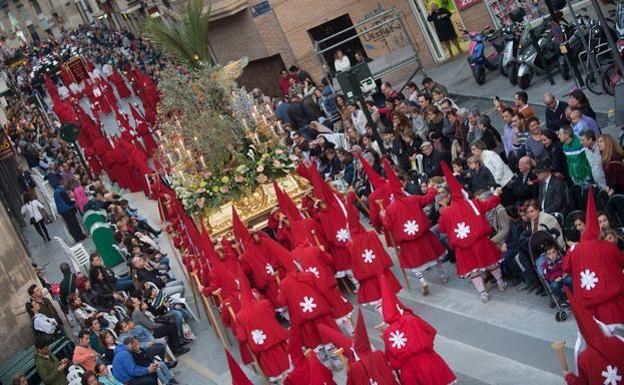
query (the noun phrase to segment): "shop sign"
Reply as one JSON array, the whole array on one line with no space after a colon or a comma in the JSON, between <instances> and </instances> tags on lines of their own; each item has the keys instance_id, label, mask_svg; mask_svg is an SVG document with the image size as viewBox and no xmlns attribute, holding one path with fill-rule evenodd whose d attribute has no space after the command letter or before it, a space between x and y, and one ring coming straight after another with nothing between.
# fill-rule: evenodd
<instances>
[{"instance_id":1,"label":"shop sign","mask_svg":"<svg viewBox=\"0 0 624 385\"><path fill-rule=\"evenodd\" d=\"M253 17L257 17L263 14L268 13L271 9L271 7L268 1L269 0L265 0L249 8Z\"/></svg>"},{"instance_id":2,"label":"shop sign","mask_svg":"<svg viewBox=\"0 0 624 385\"><path fill-rule=\"evenodd\" d=\"M481 0L457 0L455 1L457 9L461 11L471 7L481 2Z\"/></svg>"}]
</instances>

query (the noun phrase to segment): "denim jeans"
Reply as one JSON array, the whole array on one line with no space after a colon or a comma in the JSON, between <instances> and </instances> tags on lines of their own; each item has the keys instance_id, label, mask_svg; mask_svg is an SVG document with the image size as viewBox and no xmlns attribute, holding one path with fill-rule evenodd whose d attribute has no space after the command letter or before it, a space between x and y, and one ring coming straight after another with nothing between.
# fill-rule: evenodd
<instances>
[{"instance_id":1,"label":"denim jeans","mask_svg":"<svg viewBox=\"0 0 624 385\"><path fill-rule=\"evenodd\" d=\"M546 261L546 257L545 254L541 254L536 258L535 262L536 270L538 275L543 278L544 276L543 266L545 261Z\"/></svg>"},{"instance_id":2,"label":"denim jeans","mask_svg":"<svg viewBox=\"0 0 624 385\"><path fill-rule=\"evenodd\" d=\"M119 276L121 277L117 277L117 281L115 283L115 289L119 291L129 291L133 286L133 282L131 277L127 276Z\"/></svg>"},{"instance_id":3,"label":"denim jeans","mask_svg":"<svg viewBox=\"0 0 624 385\"><path fill-rule=\"evenodd\" d=\"M568 287L569 290L572 290L572 278L568 275L560 281L549 281L548 283L553 292L557 297L561 301L567 301L566 295L563 290L563 287Z\"/></svg>"},{"instance_id":4,"label":"denim jeans","mask_svg":"<svg viewBox=\"0 0 624 385\"><path fill-rule=\"evenodd\" d=\"M175 309L171 308L169 313L173 314L178 332L179 337L183 337L183 327L182 327L184 320L189 318L191 316L190 315L186 309Z\"/></svg>"},{"instance_id":5,"label":"denim jeans","mask_svg":"<svg viewBox=\"0 0 624 385\"><path fill-rule=\"evenodd\" d=\"M159 363L158 367L156 371L158 378L163 384L169 384L169 383L174 376L173 375L170 370L167 366L165 362L161 361L159 361Z\"/></svg>"}]
</instances>

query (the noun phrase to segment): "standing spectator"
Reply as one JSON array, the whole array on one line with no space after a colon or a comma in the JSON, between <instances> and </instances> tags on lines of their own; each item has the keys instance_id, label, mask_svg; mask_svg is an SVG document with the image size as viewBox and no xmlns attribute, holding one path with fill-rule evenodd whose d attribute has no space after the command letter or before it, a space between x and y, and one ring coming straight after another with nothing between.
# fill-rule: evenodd
<instances>
[{"instance_id":1,"label":"standing spectator","mask_svg":"<svg viewBox=\"0 0 624 385\"><path fill-rule=\"evenodd\" d=\"M305 105L301 102L301 98L299 96L291 97L291 103L287 110L287 112L291 126L296 130L302 133L307 139L311 139L310 135L309 124L313 119L312 115Z\"/></svg>"},{"instance_id":2,"label":"standing spectator","mask_svg":"<svg viewBox=\"0 0 624 385\"><path fill-rule=\"evenodd\" d=\"M31 192L26 191L23 195L23 201L24 203L21 209L21 214L26 216L26 221L33 225L38 234L43 238L44 242L48 242L51 241L48 231L45 224L45 219L43 214L44 206L38 200L34 198Z\"/></svg>"},{"instance_id":3,"label":"standing spectator","mask_svg":"<svg viewBox=\"0 0 624 385\"><path fill-rule=\"evenodd\" d=\"M132 354L133 351L139 350L139 342L137 338L132 336L128 336L123 340L121 344L116 347L113 362L113 367L112 371L115 378L127 385L156 385L158 380L156 374L158 364L153 363L147 367L137 365Z\"/></svg>"},{"instance_id":4,"label":"standing spectator","mask_svg":"<svg viewBox=\"0 0 624 385\"><path fill-rule=\"evenodd\" d=\"M574 106L568 106L566 109L566 116L569 120L576 136L578 136L583 129L587 128L591 128L595 133L596 137L601 136L601 131L596 121L590 117L583 114L581 108Z\"/></svg>"},{"instance_id":5,"label":"standing spectator","mask_svg":"<svg viewBox=\"0 0 624 385\"><path fill-rule=\"evenodd\" d=\"M506 157L509 159L511 152L513 148L514 139L516 134L515 129L512 123L513 111L511 108L505 108L501 114L503 121L506 124L503 128L503 134L502 139Z\"/></svg>"},{"instance_id":6,"label":"standing spectator","mask_svg":"<svg viewBox=\"0 0 624 385\"><path fill-rule=\"evenodd\" d=\"M37 372L42 380L44 385L67 385L68 382L65 375L65 369L70 365L70 361L65 358L59 361L54 355L50 353L47 342L39 340L35 340L35 345L36 351L34 354L34 361Z\"/></svg>"},{"instance_id":7,"label":"standing spectator","mask_svg":"<svg viewBox=\"0 0 624 385\"><path fill-rule=\"evenodd\" d=\"M420 147L423 155L423 161L422 159L423 167L422 173L423 172L430 178L436 176L442 176L441 162L444 160L448 162L450 159L443 159L443 155L437 150L433 147L432 143L427 141L423 143Z\"/></svg>"},{"instance_id":8,"label":"standing spectator","mask_svg":"<svg viewBox=\"0 0 624 385\"><path fill-rule=\"evenodd\" d=\"M23 167L20 164L17 168L17 181L20 188L22 192L26 192L34 188L35 184L29 171L24 171Z\"/></svg>"},{"instance_id":9,"label":"standing spectator","mask_svg":"<svg viewBox=\"0 0 624 385\"><path fill-rule=\"evenodd\" d=\"M538 118L534 116L532 116L526 119L526 124L528 127L529 134L527 138L525 146L526 148L526 154L536 161L542 160L546 159L548 155L546 151L542 142L541 133L540 122Z\"/></svg>"},{"instance_id":10,"label":"standing spectator","mask_svg":"<svg viewBox=\"0 0 624 385\"><path fill-rule=\"evenodd\" d=\"M398 93L396 90L394 90L389 82L383 82L380 88L385 97L385 100L394 103L395 100L399 99L403 99L403 95Z\"/></svg>"},{"instance_id":11,"label":"standing spectator","mask_svg":"<svg viewBox=\"0 0 624 385\"><path fill-rule=\"evenodd\" d=\"M569 126L562 126L559 131L559 138L563 145L563 149L566 156L568 167L568 172L573 183L580 184L585 184L591 182L591 168L588 161L579 138L574 134L572 128Z\"/></svg>"},{"instance_id":12,"label":"standing spectator","mask_svg":"<svg viewBox=\"0 0 624 385\"><path fill-rule=\"evenodd\" d=\"M561 212L559 213L565 212L566 196L566 188L564 182L558 178L552 175L551 168L547 162L538 162L534 170L535 173L539 181L539 190L538 197L539 209L547 213Z\"/></svg>"},{"instance_id":13,"label":"standing spectator","mask_svg":"<svg viewBox=\"0 0 624 385\"><path fill-rule=\"evenodd\" d=\"M449 10L443 7L439 7L437 4L432 2L431 7L432 12L427 18L428 21L433 23L439 40L445 47L450 57L454 56L451 46L451 42L455 46L459 53L463 52L459 44L457 34L451 18L452 14Z\"/></svg>"},{"instance_id":14,"label":"standing spectator","mask_svg":"<svg viewBox=\"0 0 624 385\"><path fill-rule=\"evenodd\" d=\"M426 77L421 81L421 85L422 85L424 89L424 93L431 95L432 91L435 89L439 89L443 91L443 93L448 95L448 91L446 87L439 83L435 82L432 78L428 77Z\"/></svg>"},{"instance_id":15,"label":"standing spectator","mask_svg":"<svg viewBox=\"0 0 624 385\"><path fill-rule=\"evenodd\" d=\"M335 52L334 56L335 60L334 61L334 65L335 71L336 73L345 71L350 69L351 68L351 64L348 56L345 55L341 49L337 49Z\"/></svg>"},{"instance_id":16,"label":"standing spectator","mask_svg":"<svg viewBox=\"0 0 624 385\"><path fill-rule=\"evenodd\" d=\"M469 169L468 173L463 174L469 180L470 190L473 194L479 190L489 190L494 187L496 187L496 182L495 184L494 178L491 173L487 168L483 167L479 158L475 156L472 156L467 159L467 164Z\"/></svg>"},{"instance_id":17,"label":"standing spectator","mask_svg":"<svg viewBox=\"0 0 624 385\"><path fill-rule=\"evenodd\" d=\"M543 97L543 101L546 107L545 114L545 120L546 128L553 131L557 131L561 126L563 124L569 124L565 116L565 111L568 105L567 103L559 100L551 93L545 93Z\"/></svg>"},{"instance_id":18,"label":"standing spectator","mask_svg":"<svg viewBox=\"0 0 624 385\"><path fill-rule=\"evenodd\" d=\"M288 95L290 86L289 78L291 77L288 72L284 69L280 71L279 83L280 91L281 89L283 95Z\"/></svg>"},{"instance_id":19,"label":"standing spectator","mask_svg":"<svg viewBox=\"0 0 624 385\"><path fill-rule=\"evenodd\" d=\"M72 360L74 365L79 365L89 371L94 371L95 369L96 361L99 356L95 350L91 348L90 343L90 332L87 330L81 330L78 335L78 344L75 346Z\"/></svg>"},{"instance_id":20,"label":"standing spectator","mask_svg":"<svg viewBox=\"0 0 624 385\"><path fill-rule=\"evenodd\" d=\"M70 234L76 243L85 239L86 237L83 233L76 217L76 205L71 199L62 182L54 191L54 199L58 212L63 218Z\"/></svg>"},{"instance_id":21,"label":"standing spectator","mask_svg":"<svg viewBox=\"0 0 624 385\"><path fill-rule=\"evenodd\" d=\"M538 199L538 179L532 170L533 166L531 158L527 156L523 156L518 162L518 171L512 181L511 188L513 197L515 203L523 202L529 199Z\"/></svg>"},{"instance_id":22,"label":"standing spectator","mask_svg":"<svg viewBox=\"0 0 624 385\"><path fill-rule=\"evenodd\" d=\"M290 76L295 78L298 83L303 83L307 79L310 83L314 83L311 77L308 72L294 65L290 67L289 68L289 74Z\"/></svg>"},{"instance_id":23,"label":"standing spectator","mask_svg":"<svg viewBox=\"0 0 624 385\"><path fill-rule=\"evenodd\" d=\"M69 305L68 300L69 295L76 293L77 288L76 283L76 274L72 273L69 263L62 262L60 266L61 273L63 274L63 278L59 286L59 291L60 303L62 308L65 313L69 313L68 312Z\"/></svg>"},{"instance_id":24,"label":"standing spectator","mask_svg":"<svg viewBox=\"0 0 624 385\"><path fill-rule=\"evenodd\" d=\"M567 159L560 141L556 132L547 129L542 131L541 139L553 172L560 174L566 182L569 180L569 175L568 170Z\"/></svg>"},{"instance_id":25,"label":"standing spectator","mask_svg":"<svg viewBox=\"0 0 624 385\"><path fill-rule=\"evenodd\" d=\"M588 99L581 89L575 89L570 94L568 105L571 106L580 108L582 114L596 120L596 114L592 108Z\"/></svg>"},{"instance_id":26,"label":"standing spectator","mask_svg":"<svg viewBox=\"0 0 624 385\"><path fill-rule=\"evenodd\" d=\"M602 160L599 148L596 142L596 137L594 132L591 128L587 128L580 132L580 140L585 152L586 157L591 169L592 180L601 187L604 191L607 187L606 179L604 170L602 166Z\"/></svg>"},{"instance_id":27,"label":"standing spectator","mask_svg":"<svg viewBox=\"0 0 624 385\"><path fill-rule=\"evenodd\" d=\"M408 97L407 99L411 102L417 102L417 98L419 93L418 89L416 85L413 81L409 81L406 86L408 93Z\"/></svg>"},{"instance_id":28,"label":"standing spectator","mask_svg":"<svg viewBox=\"0 0 624 385\"><path fill-rule=\"evenodd\" d=\"M333 119L338 115L338 109L336 103L336 99L333 88L326 79L323 79L321 89L321 101L322 107L327 117L334 123L337 120Z\"/></svg>"},{"instance_id":29,"label":"standing spectator","mask_svg":"<svg viewBox=\"0 0 624 385\"><path fill-rule=\"evenodd\" d=\"M514 107L516 111L521 114L526 118L529 118L530 116L534 116L534 112L528 103L528 94L523 91L517 91L514 96Z\"/></svg>"},{"instance_id":30,"label":"standing spectator","mask_svg":"<svg viewBox=\"0 0 624 385\"><path fill-rule=\"evenodd\" d=\"M605 173L607 184L615 192L620 194L624 192L624 174L621 172L622 168L622 161L624 157L624 151L622 148L610 134L604 134L599 137L597 142L601 155L603 168Z\"/></svg>"}]
</instances>

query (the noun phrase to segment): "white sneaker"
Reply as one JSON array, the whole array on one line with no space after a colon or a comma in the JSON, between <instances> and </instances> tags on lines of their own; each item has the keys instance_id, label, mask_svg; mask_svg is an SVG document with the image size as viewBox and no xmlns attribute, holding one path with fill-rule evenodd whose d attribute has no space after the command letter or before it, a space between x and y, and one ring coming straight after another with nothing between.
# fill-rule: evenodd
<instances>
[{"instance_id":1,"label":"white sneaker","mask_svg":"<svg viewBox=\"0 0 624 385\"><path fill-rule=\"evenodd\" d=\"M485 291L480 294L480 299L482 303L484 303L489 302L490 298L490 296L488 292Z\"/></svg>"},{"instance_id":2,"label":"white sneaker","mask_svg":"<svg viewBox=\"0 0 624 385\"><path fill-rule=\"evenodd\" d=\"M498 289L500 292L504 292L507 288L508 286L507 282L501 280L500 284L499 282L498 285Z\"/></svg>"}]
</instances>

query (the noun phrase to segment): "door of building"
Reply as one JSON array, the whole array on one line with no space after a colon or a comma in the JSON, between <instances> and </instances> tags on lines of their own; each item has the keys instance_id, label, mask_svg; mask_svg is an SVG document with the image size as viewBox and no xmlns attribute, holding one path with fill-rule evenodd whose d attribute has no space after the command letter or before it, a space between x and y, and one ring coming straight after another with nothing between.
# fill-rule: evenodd
<instances>
[{"instance_id":1,"label":"door of building","mask_svg":"<svg viewBox=\"0 0 624 385\"><path fill-rule=\"evenodd\" d=\"M248 91L252 91L255 87L261 89L265 95L277 97L283 94L282 93L279 87L279 75L281 70L285 68L284 62L279 54L271 56L251 61L250 61L244 69L242 75L236 80L240 85L245 86Z\"/></svg>"},{"instance_id":2,"label":"door of building","mask_svg":"<svg viewBox=\"0 0 624 385\"><path fill-rule=\"evenodd\" d=\"M321 50L332 46L341 43L337 48L322 53L333 74L334 70L333 63L336 50L341 49L344 54L348 56L352 64L355 62L354 55L357 51L365 55L365 51L359 37L346 41L348 39L357 35L357 30L353 28L353 23L349 15L345 14L308 30L308 32L313 42L317 42L336 34L338 35L322 42L316 50Z\"/></svg>"},{"instance_id":3,"label":"door of building","mask_svg":"<svg viewBox=\"0 0 624 385\"><path fill-rule=\"evenodd\" d=\"M428 46L433 56L436 61L442 61L448 59L450 56L439 39L433 24L426 19L431 13L431 6L434 2L439 7L448 9L452 14L451 18L461 47L465 53L468 43L461 38L461 30L464 29L464 25L456 6L454 0L411 0L410 2L419 25L422 31ZM452 46L454 55L458 53L454 45Z\"/></svg>"}]
</instances>

